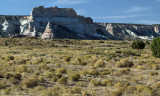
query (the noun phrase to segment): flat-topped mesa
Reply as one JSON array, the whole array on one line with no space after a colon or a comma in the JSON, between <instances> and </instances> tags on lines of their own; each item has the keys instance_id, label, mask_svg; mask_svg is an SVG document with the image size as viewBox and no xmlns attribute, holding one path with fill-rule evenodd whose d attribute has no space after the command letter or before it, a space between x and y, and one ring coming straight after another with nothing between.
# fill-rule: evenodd
<instances>
[{"instance_id":1,"label":"flat-topped mesa","mask_svg":"<svg viewBox=\"0 0 160 96\"><path fill-rule=\"evenodd\" d=\"M31 11L31 16L34 17L46 17L44 18L49 17L76 17L77 15L76 11L74 9L70 8L59 8L56 6L54 7L44 8L44 6L41 6L33 8L32 13Z\"/></svg>"}]
</instances>

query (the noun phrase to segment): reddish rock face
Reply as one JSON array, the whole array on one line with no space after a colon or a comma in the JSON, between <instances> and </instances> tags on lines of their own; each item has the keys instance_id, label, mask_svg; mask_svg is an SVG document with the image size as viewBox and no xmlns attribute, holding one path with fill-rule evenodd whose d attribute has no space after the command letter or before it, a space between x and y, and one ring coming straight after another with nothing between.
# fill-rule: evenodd
<instances>
[{"instance_id":1,"label":"reddish rock face","mask_svg":"<svg viewBox=\"0 0 160 96\"><path fill-rule=\"evenodd\" d=\"M31 16L34 17L76 17L77 15L77 13L75 12L76 11L71 8L63 8L53 7L45 8L42 6L38 6L40 7L33 8L32 13L31 11Z\"/></svg>"},{"instance_id":2,"label":"reddish rock face","mask_svg":"<svg viewBox=\"0 0 160 96\"><path fill-rule=\"evenodd\" d=\"M51 24L49 22L46 27L45 32L43 33L41 38L44 39L54 39L54 33L52 27L51 29Z\"/></svg>"}]
</instances>

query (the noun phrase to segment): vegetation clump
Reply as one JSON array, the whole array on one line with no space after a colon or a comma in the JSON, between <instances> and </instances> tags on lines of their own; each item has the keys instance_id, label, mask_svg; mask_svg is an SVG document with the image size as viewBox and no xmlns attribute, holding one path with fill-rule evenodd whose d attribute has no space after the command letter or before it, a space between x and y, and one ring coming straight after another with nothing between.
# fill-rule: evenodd
<instances>
[{"instance_id":1,"label":"vegetation clump","mask_svg":"<svg viewBox=\"0 0 160 96\"><path fill-rule=\"evenodd\" d=\"M69 77L70 79L70 80L74 81L78 81L80 79L80 75L78 74L73 74Z\"/></svg>"},{"instance_id":2,"label":"vegetation clump","mask_svg":"<svg viewBox=\"0 0 160 96\"><path fill-rule=\"evenodd\" d=\"M59 78L57 82L60 84L62 84L66 85L67 83L68 82L66 77L61 77L60 80Z\"/></svg>"},{"instance_id":3,"label":"vegetation clump","mask_svg":"<svg viewBox=\"0 0 160 96\"><path fill-rule=\"evenodd\" d=\"M129 68L135 65L134 64L133 62L126 59L122 59L116 63L116 66L120 68Z\"/></svg>"},{"instance_id":4,"label":"vegetation clump","mask_svg":"<svg viewBox=\"0 0 160 96\"><path fill-rule=\"evenodd\" d=\"M156 58L160 58L160 37L158 37L154 39L151 44L151 49L153 56L158 57Z\"/></svg>"},{"instance_id":5,"label":"vegetation clump","mask_svg":"<svg viewBox=\"0 0 160 96\"><path fill-rule=\"evenodd\" d=\"M39 82L40 81L36 78L30 78L32 79L27 79L23 81L24 86L27 88L32 88L36 86L38 86Z\"/></svg>"},{"instance_id":6,"label":"vegetation clump","mask_svg":"<svg viewBox=\"0 0 160 96\"><path fill-rule=\"evenodd\" d=\"M132 41L131 47L134 49L144 49L145 47L145 43L142 41L134 41L133 43Z\"/></svg>"},{"instance_id":7,"label":"vegetation clump","mask_svg":"<svg viewBox=\"0 0 160 96\"><path fill-rule=\"evenodd\" d=\"M96 68L101 67L105 67L105 62L104 64L103 60L99 60L95 63L94 67Z\"/></svg>"}]
</instances>

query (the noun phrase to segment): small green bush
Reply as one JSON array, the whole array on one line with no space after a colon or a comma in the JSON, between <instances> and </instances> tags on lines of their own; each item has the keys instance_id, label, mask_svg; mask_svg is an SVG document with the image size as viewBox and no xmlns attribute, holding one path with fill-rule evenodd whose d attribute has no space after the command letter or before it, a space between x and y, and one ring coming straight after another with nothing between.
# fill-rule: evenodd
<instances>
[{"instance_id":1,"label":"small green bush","mask_svg":"<svg viewBox=\"0 0 160 96\"><path fill-rule=\"evenodd\" d=\"M82 90L82 87L80 87L74 86L71 90L72 93L74 94L79 93L80 94Z\"/></svg>"},{"instance_id":2,"label":"small green bush","mask_svg":"<svg viewBox=\"0 0 160 96\"><path fill-rule=\"evenodd\" d=\"M79 65L86 66L87 64L87 62L80 61L79 64Z\"/></svg>"},{"instance_id":3,"label":"small green bush","mask_svg":"<svg viewBox=\"0 0 160 96\"><path fill-rule=\"evenodd\" d=\"M65 68L61 68L57 70L58 73L62 73L63 74L67 73L67 70Z\"/></svg>"},{"instance_id":4,"label":"small green bush","mask_svg":"<svg viewBox=\"0 0 160 96\"><path fill-rule=\"evenodd\" d=\"M31 79L27 79L23 81L24 86L27 88L32 88L38 85L39 84L39 80L37 78L33 78Z\"/></svg>"},{"instance_id":5,"label":"small green bush","mask_svg":"<svg viewBox=\"0 0 160 96\"><path fill-rule=\"evenodd\" d=\"M54 76L50 79L54 82L56 82L58 79L58 77L56 76Z\"/></svg>"},{"instance_id":6,"label":"small green bush","mask_svg":"<svg viewBox=\"0 0 160 96\"><path fill-rule=\"evenodd\" d=\"M68 82L66 77L61 77L60 80L59 78L57 82L60 84L62 84L66 85L67 83Z\"/></svg>"},{"instance_id":7,"label":"small green bush","mask_svg":"<svg viewBox=\"0 0 160 96\"><path fill-rule=\"evenodd\" d=\"M95 68L101 67L105 67L105 62L104 64L103 60L98 60L94 65Z\"/></svg>"},{"instance_id":8,"label":"small green bush","mask_svg":"<svg viewBox=\"0 0 160 96\"><path fill-rule=\"evenodd\" d=\"M12 75L14 76L13 77L16 79L21 80L22 76L21 74L17 73Z\"/></svg>"},{"instance_id":9,"label":"small green bush","mask_svg":"<svg viewBox=\"0 0 160 96\"><path fill-rule=\"evenodd\" d=\"M107 80L102 81L102 85L105 86L113 85L113 81L109 79L105 79Z\"/></svg>"},{"instance_id":10,"label":"small green bush","mask_svg":"<svg viewBox=\"0 0 160 96\"><path fill-rule=\"evenodd\" d=\"M22 65L17 68L17 72L21 73L26 72L27 72L27 66L26 65Z\"/></svg>"},{"instance_id":11,"label":"small green bush","mask_svg":"<svg viewBox=\"0 0 160 96\"><path fill-rule=\"evenodd\" d=\"M65 63L66 62L70 62L71 61L71 57L69 56L68 56L64 58Z\"/></svg>"},{"instance_id":12,"label":"small green bush","mask_svg":"<svg viewBox=\"0 0 160 96\"><path fill-rule=\"evenodd\" d=\"M3 76L7 79L13 78L16 79L21 80L22 76L21 74L15 73L16 74L11 73L7 73Z\"/></svg>"},{"instance_id":13,"label":"small green bush","mask_svg":"<svg viewBox=\"0 0 160 96\"><path fill-rule=\"evenodd\" d=\"M70 79L70 80L74 81L78 81L80 79L80 75L78 74L73 74L69 77Z\"/></svg>"},{"instance_id":14,"label":"small green bush","mask_svg":"<svg viewBox=\"0 0 160 96\"><path fill-rule=\"evenodd\" d=\"M150 72L150 74L151 76L158 75L158 72L152 72L154 71Z\"/></svg>"},{"instance_id":15,"label":"small green bush","mask_svg":"<svg viewBox=\"0 0 160 96\"><path fill-rule=\"evenodd\" d=\"M134 41L133 43L132 41L131 47L134 49L144 49L145 47L145 43L142 41Z\"/></svg>"},{"instance_id":16,"label":"small green bush","mask_svg":"<svg viewBox=\"0 0 160 96\"><path fill-rule=\"evenodd\" d=\"M5 89L7 87L6 82L0 82L0 89Z\"/></svg>"},{"instance_id":17,"label":"small green bush","mask_svg":"<svg viewBox=\"0 0 160 96\"><path fill-rule=\"evenodd\" d=\"M4 76L7 80L8 79L14 76L12 75L14 74L9 73L5 73Z\"/></svg>"},{"instance_id":18,"label":"small green bush","mask_svg":"<svg viewBox=\"0 0 160 96\"><path fill-rule=\"evenodd\" d=\"M97 43L104 43L104 41L100 41Z\"/></svg>"},{"instance_id":19,"label":"small green bush","mask_svg":"<svg viewBox=\"0 0 160 96\"><path fill-rule=\"evenodd\" d=\"M89 70L88 74L91 75L95 76L99 75L99 72L96 70Z\"/></svg>"},{"instance_id":20,"label":"small green bush","mask_svg":"<svg viewBox=\"0 0 160 96\"><path fill-rule=\"evenodd\" d=\"M122 96L122 91L121 93L118 89L118 91L111 91L110 95L111 93L111 96Z\"/></svg>"},{"instance_id":21,"label":"small green bush","mask_svg":"<svg viewBox=\"0 0 160 96\"><path fill-rule=\"evenodd\" d=\"M120 68L129 68L135 65L133 63L132 61L129 61L125 59L122 59L116 63L116 66Z\"/></svg>"},{"instance_id":22,"label":"small green bush","mask_svg":"<svg viewBox=\"0 0 160 96\"><path fill-rule=\"evenodd\" d=\"M160 58L160 37L158 37L154 39L151 44L151 49L153 56L158 57L156 58Z\"/></svg>"},{"instance_id":23,"label":"small green bush","mask_svg":"<svg viewBox=\"0 0 160 96\"><path fill-rule=\"evenodd\" d=\"M45 72L45 77L48 78L52 78L54 74L51 72Z\"/></svg>"},{"instance_id":24,"label":"small green bush","mask_svg":"<svg viewBox=\"0 0 160 96\"><path fill-rule=\"evenodd\" d=\"M93 80L93 79L89 82L95 86L100 86L101 85L101 81L97 80Z\"/></svg>"},{"instance_id":25,"label":"small green bush","mask_svg":"<svg viewBox=\"0 0 160 96\"><path fill-rule=\"evenodd\" d=\"M14 60L14 56L6 56L5 59L7 61Z\"/></svg>"}]
</instances>

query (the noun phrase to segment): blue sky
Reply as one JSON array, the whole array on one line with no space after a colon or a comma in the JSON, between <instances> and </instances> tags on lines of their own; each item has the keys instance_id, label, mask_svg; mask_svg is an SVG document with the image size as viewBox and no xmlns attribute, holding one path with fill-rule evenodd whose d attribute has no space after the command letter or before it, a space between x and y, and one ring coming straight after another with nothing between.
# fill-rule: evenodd
<instances>
[{"instance_id":1,"label":"blue sky","mask_svg":"<svg viewBox=\"0 0 160 96\"><path fill-rule=\"evenodd\" d=\"M1 0L0 7L0 14L5 15L29 15L33 7L41 6L43 5L46 7L57 6L61 8L74 8L77 12L79 15L83 15L86 17L92 17L95 23L96 22L115 23L126 23L145 24L160 24L160 0Z\"/></svg>"}]
</instances>

